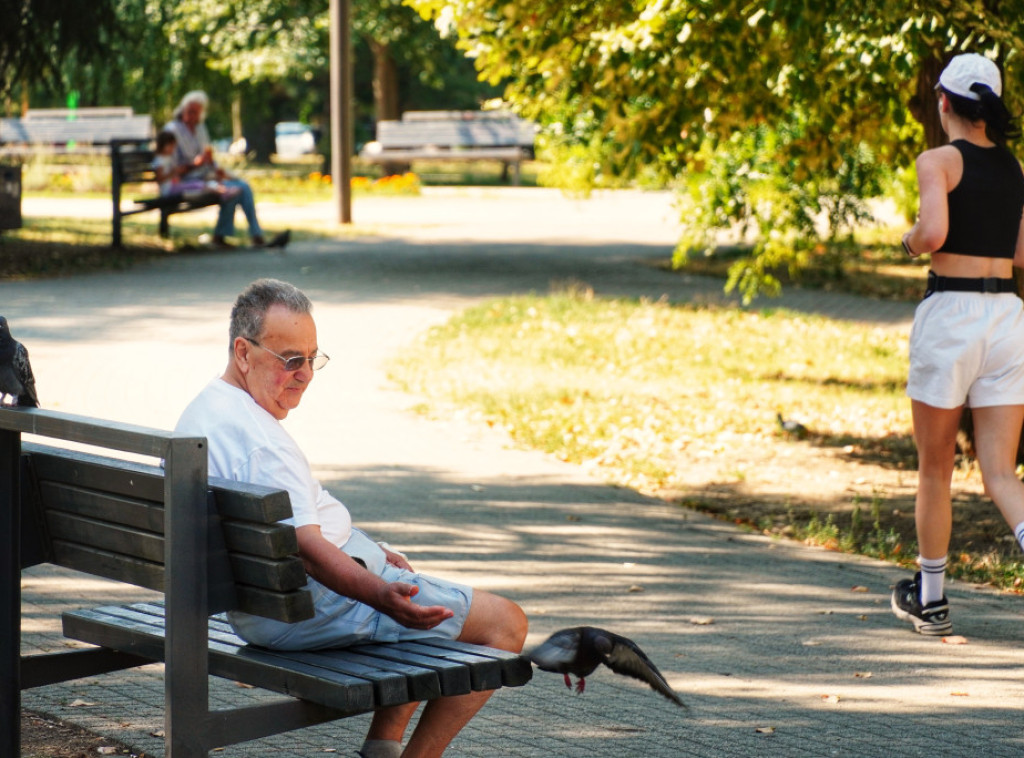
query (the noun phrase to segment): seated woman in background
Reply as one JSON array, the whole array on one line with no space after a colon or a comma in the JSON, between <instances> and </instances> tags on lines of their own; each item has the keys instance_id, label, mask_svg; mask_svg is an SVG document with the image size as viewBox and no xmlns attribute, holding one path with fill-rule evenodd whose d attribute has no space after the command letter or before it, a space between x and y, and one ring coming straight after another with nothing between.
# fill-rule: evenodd
<instances>
[{"instance_id":1,"label":"seated woman in background","mask_svg":"<svg viewBox=\"0 0 1024 758\"><path fill-rule=\"evenodd\" d=\"M241 179L228 173L215 162L205 121L209 98L203 91L193 91L186 94L174 112L173 118L165 127L165 131L171 132L176 138L174 157L175 164L183 169L182 180L218 181L228 189L238 191L231 197L225 197L221 204L218 220L214 230L213 241L216 248L229 249L234 246L226 239L235 234L234 216L236 208L241 207L247 221L249 234L254 247L284 247L288 240L289 232L279 234L267 244L257 217L253 193L248 183Z\"/></svg>"}]
</instances>

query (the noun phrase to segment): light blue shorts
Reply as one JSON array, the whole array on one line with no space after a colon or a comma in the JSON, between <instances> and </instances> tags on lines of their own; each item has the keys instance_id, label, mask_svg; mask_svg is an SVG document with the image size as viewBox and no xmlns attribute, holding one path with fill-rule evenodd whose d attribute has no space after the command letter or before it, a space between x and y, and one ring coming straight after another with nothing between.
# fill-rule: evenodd
<instances>
[{"instance_id":1,"label":"light blue shorts","mask_svg":"<svg viewBox=\"0 0 1024 758\"><path fill-rule=\"evenodd\" d=\"M473 589L468 586L401 569L387 563L384 551L360 530L353 530L353 534L342 550L348 554L361 560L369 570L388 582L401 581L418 587L418 592L411 601L424 606L440 605L453 610L455 615L430 630L410 629L367 605L332 591L307 575L307 586L313 597L315 616L311 619L291 624L235 611L228 613L228 618L236 633L248 642L268 648L287 650L307 650L347 646L362 642L390 642L436 636L455 639L460 635L472 602Z\"/></svg>"}]
</instances>

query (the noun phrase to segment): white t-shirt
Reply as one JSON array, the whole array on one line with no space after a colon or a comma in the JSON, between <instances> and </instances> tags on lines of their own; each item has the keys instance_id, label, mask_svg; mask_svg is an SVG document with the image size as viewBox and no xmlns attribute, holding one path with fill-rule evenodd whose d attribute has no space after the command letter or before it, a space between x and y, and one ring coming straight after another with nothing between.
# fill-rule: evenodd
<instances>
[{"instance_id":1,"label":"white t-shirt","mask_svg":"<svg viewBox=\"0 0 1024 758\"><path fill-rule=\"evenodd\" d=\"M242 482L258 484L286 490L289 494L294 516L285 522L296 526L319 525L323 536L339 548L345 545L352 533L351 515L345 506L326 491L312 474L308 461L297 444L276 418L265 410L245 391L217 378L210 382L186 408L179 420L175 432L208 438L209 475Z\"/></svg>"}]
</instances>

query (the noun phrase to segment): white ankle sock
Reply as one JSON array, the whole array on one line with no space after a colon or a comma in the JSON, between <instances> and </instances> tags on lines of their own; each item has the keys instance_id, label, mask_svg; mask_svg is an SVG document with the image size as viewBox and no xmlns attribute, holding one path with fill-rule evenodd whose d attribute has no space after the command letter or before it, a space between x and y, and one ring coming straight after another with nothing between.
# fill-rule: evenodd
<instances>
[{"instance_id":1,"label":"white ankle sock","mask_svg":"<svg viewBox=\"0 0 1024 758\"><path fill-rule=\"evenodd\" d=\"M397 741L383 740L368 740L364 741L363 745L358 754L363 758L400 758L402 751L401 743Z\"/></svg>"},{"instance_id":2,"label":"white ankle sock","mask_svg":"<svg viewBox=\"0 0 1024 758\"><path fill-rule=\"evenodd\" d=\"M929 559L919 556L918 561L921 571L921 604L925 605L942 599L944 592L944 579L947 562L947 558Z\"/></svg>"},{"instance_id":3,"label":"white ankle sock","mask_svg":"<svg viewBox=\"0 0 1024 758\"><path fill-rule=\"evenodd\" d=\"M1023 551L1024 549L1024 522L1019 523L1014 530L1014 534Z\"/></svg>"}]
</instances>

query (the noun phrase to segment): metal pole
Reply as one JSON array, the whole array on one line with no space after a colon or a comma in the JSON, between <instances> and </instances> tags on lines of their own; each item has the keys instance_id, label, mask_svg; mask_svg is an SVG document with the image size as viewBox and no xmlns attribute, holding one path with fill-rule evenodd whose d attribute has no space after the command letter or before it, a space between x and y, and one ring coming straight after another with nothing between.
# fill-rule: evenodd
<instances>
[{"instance_id":1,"label":"metal pole","mask_svg":"<svg viewBox=\"0 0 1024 758\"><path fill-rule=\"evenodd\" d=\"M330 60L332 175L334 197L337 209L337 222L344 224L352 223L351 200L351 185L352 173L351 160L354 149L354 127L352 115L353 79L352 61L350 0L330 0Z\"/></svg>"}]
</instances>

